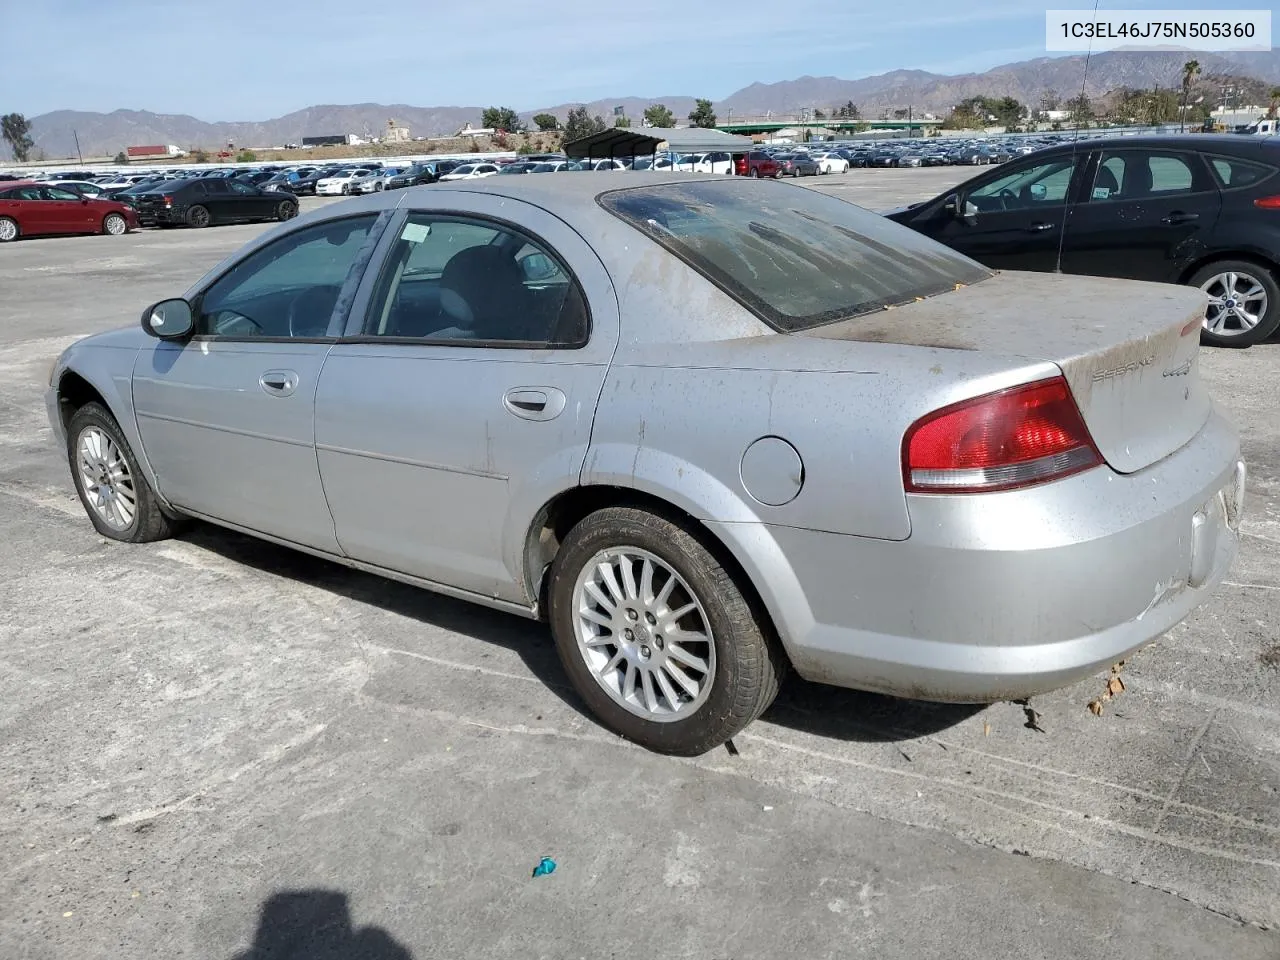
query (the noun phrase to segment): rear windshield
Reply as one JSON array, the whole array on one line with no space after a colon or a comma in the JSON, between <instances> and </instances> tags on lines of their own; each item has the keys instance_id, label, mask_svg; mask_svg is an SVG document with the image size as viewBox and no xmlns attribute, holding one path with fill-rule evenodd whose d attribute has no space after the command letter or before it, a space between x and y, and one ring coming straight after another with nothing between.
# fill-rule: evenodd
<instances>
[{"instance_id":1,"label":"rear windshield","mask_svg":"<svg viewBox=\"0 0 1280 960\"><path fill-rule=\"evenodd\" d=\"M922 235L857 206L806 188L784 184L729 180L656 185L608 192L599 198L600 205L666 247L776 329L785 332L798 331L937 294L985 279L993 274L974 261Z\"/></svg>"}]
</instances>

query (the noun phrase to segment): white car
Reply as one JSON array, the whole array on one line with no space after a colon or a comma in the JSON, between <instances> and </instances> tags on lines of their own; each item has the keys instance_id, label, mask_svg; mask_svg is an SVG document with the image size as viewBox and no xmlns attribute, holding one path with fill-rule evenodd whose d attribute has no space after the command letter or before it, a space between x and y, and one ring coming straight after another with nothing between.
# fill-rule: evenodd
<instances>
[{"instance_id":1,"label":"white car","mask_svg":"<svg viewBox=\"0 0 1280 960\"><path fill-rule=\"evenodd\" d=\"M456 168L451 172L440 177L441 182L450 181L481 178L496 175L499 171L499 167L492 163L468 163Z\"/></svg>"},{"instance_id":2,"label":"white car","mask_svg":"<svg viewBox=\"0 0 1280 960\"><path fill-rule=\"evenodd\" d=\"M708 154L693 154L681 157L680 162L676 165L676 169L686 173L733 173L733 157L722 150L714 150Z\"/></svg>"},{"instance_id":3,"label":"white car","mask_svg":"<svg viewBox=\"0 0 1280 960\"><path fill-rule=\"evenodd\" d=\"M89 199L104 198L105 190L102 184L84 181L55 180L46 182L49 186L56 187L74 192Z\"/></svg>"},{"instance_id":4,"label":"white car","mask_svg":"<svg viewBox=\"0 0 1280 960\"><path fill-rule=\"evenodd\" d=\"M347 195L351 193L351 185L357 178L365 176L374 171L367 169L350 169L321 180L316 183L316 196L331 195Z\"/></svg>"},{"instance_id":5,"label":"white car","mask_svg":"<svg viewBox=\"0 0 1280 960\"><path fill-rule=\"evenodd\" d=\"M812 158L817 162L821 174L846 173L850 167L849 162L838 154L829 152L813 154Z\"/></svg>"},{"instance_id":6,"label":"white car","mask_svg":"<svg viewBox=\"0 0 1280 960\"><path fill-rule=\"evenodd\" d=\"M388 180L402 171L402 168L392 167L373 170L366 175L353 180L350 185L350 193L358 195L378 192L384 189Z\"/></svg>"}]
</instances>

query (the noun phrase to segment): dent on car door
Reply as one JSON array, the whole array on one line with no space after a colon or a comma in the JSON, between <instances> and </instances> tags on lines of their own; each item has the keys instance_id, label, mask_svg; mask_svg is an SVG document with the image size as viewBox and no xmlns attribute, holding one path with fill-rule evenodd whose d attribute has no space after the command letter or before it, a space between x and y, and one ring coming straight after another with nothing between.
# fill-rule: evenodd
<instances>
[{"instance_id":1,"label":"dent on car door","mask_svg":"<svg viewBox=\"0 0 1280 960\"><path fill-rule=\"evenodd\" d=\"M397 233L387 236L385 261L376 281L369 275L356 304L365 303L363 326L348 329L349 340L335 346L324 367L316 402L316 438L320 468L341 546L353 558L471 592L515 602L528 602L522 578L525 535L537 510L554 495L578 483L598 397L617 338L617 302L604 269L589 246L558 219L519 201L455 194L449 205L472 213L409 212Z\"/></svg>"},{"instance_id":2,"label":"dent on car door","mask_svg":"<svg viewBox=\"0 0 1280 960\"><path fill-rule=\"evenodd\" d=\"M936 205L920 216L930 218L911 225L992 268L1040 271L1055 270L1063 225L1085 155L1081 153L1034 159L1001 167L997 174L980 178L970 187L958 189L959 207L953 212Z\"/></svg>"},{"instance_id":3,"label":"dent on car door","mask_svg":"<svg viewBox=\"0 0 1280 960\"><path fill-rule=\"evenodd\" d=\"M1087 171L1087 183L1069 221L1063 245L1063 271L1071 273L1168 282L1178 282L1186 268L1202 256L1219 215L1222 198L1209 170L1196 153L1151 147L1103 150Z\"/></svg>"},{"instance_id":4,"label":"dent on car door","mask_svg":"<svg viewBox=\"0 0 1280 960\"><path fill-rule=\"evenodd\" d=\"M313 403L322 365L342 319L342 304L349 303L374 242L376 215L370 214L310 225L288 233L259 248L228 269L192 301L197 324L192 338L184 342L161 342L138 353L133 376L134 406L143 447L164 498L180 508L321 550L339 553L319 476L314 447Z\"/></svg>"}]
</instances>

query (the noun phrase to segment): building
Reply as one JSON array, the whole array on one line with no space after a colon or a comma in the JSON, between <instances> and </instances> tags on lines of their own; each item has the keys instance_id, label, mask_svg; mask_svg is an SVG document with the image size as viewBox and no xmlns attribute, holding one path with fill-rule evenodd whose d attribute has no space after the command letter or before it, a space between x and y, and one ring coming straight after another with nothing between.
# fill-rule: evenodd
<instances>
[{"instance_id":1,"label":"building","mask_svg":"<svg viewBox=\"0 0 1280 960\"><path fill-rule=\"evenodd\" d=\"M387 124L387 131L382 142L390 143L407 142L411 140L409 128L397 125L394 119L388 119Z\"/></svg>"},{"instance_id":2,"label":"building","mask_svg":"<svg viewBox=\"0 0 1280 960\"><path fill-rule=\"evenodd\" d=\"M328 135L303 137L301 142L303 147L355 145L364 142L354 134L344 134L342 135Z\"/></svg>"}]
</instances>

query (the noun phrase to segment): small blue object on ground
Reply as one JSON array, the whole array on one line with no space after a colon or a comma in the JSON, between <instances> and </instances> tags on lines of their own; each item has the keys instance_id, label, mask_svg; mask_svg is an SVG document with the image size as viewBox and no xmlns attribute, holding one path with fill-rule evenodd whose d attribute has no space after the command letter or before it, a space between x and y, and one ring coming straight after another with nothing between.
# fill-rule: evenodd
<instances>
[{"instance_id":1,"label":"small blue object on ground","mask_svg":"<svg viewBox=\"0 0 1280 960\"><path fill-rule=\"evenodd\" d=\"M532 876L534 878L552 874L556 869L556 862L552 859L548 857L543 857L538 865L533 869Z\"/></svg>"}]
</instances>

